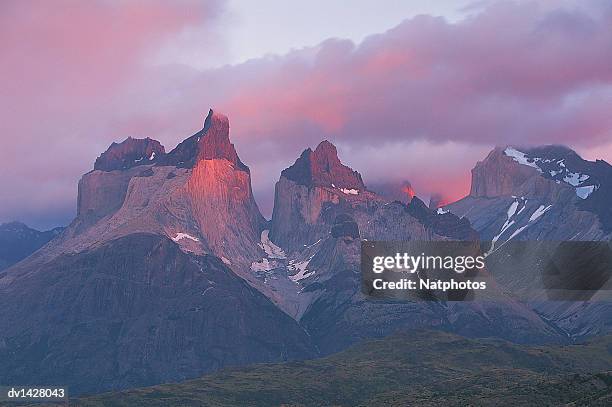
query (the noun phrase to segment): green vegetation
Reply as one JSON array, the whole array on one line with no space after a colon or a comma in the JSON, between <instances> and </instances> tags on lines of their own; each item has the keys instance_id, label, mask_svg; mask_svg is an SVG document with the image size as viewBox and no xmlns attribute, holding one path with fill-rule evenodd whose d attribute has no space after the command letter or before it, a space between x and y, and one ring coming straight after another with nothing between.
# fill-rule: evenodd
<instances>
[{"instance_id":1,"label":"green vegetation","mask_svg":"<svg viewBox=\"0 0 612 407\"><path fill-rule=\"evenodd\" d=\"M88 397L75 401L74 405L86 407L159 406L403 406L411 405L428 406L486 406L529 405L548 406L573 405L603 406L612 404L612 337L599 338L590 343L573 345L529 346L519 345L497 340L474 340L441 332L419 331L362 343L338 354L313 361L258 365L242 368L228 369L193 380Z\"/></svg>"}]
</instances>

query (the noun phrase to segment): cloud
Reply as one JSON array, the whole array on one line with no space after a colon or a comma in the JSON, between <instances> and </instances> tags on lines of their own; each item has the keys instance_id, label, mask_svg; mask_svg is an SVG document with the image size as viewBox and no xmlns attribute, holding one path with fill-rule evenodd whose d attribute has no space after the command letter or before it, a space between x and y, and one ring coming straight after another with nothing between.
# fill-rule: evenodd
<instances>
[{"instance_id":1,"label":"cloud","mask_svg":"<svg viewBox=\"0 0 612 407\"><path fill-rule=\"evenodd\" d=\"M285 56L252 61L248 66L231 68L221 73L241 85L224 93L220 105L231 117L235 137L246 161L257 168L271 157L288 156L284 167L306 146L314 146L321 139L330 139L341 145L344 158L374 182L412 180L419 195L437 193L456 200L469 192L469 170L492 146L500 144L566 144L579 150L596 148L612 138L612 36L612 7L602 2L583 3L504 2L494 3L456 23L449 23L442 18L427 16L413 18L384 33L369 37L358 46L347 40L330 39L317 47L294 52ZM255 187L270 194L269 179L254 179ZM255 78L240 83L246 69ZM276 179L280 166L267 176Z\"/></svg>"},{"instance_id":2,"label":"cloud","mask_svg":"<svg viewBox=\"0 0 612 407\"><path fill-rule=\"evenodd\" d=\"M612 121L609 108L612 91L612 53L607 51L612 43L612 19L608 8L594 14L578 8L547 9L538 3L497 3L458 23L451 24L441 18L421 16L408 20L388 32L370 37L357 47L349 41L330 40L301 56L297 53L272 61L261 61L261 68L272 75L247 85L223 104L241 130L248 131L252 138L274 138L282 142L298 135L309 137L314 133L329 137L378 144L381 140L426 140L440 142L461 140L472 143L599 143L609 138Z\"/></svg>"},{"instance_id":3,"label":"cloud","mask_svg":"<svg viewBox=\"0 0 612 407\"><path fill-rule=\"evenodd\" d=\"M184 64L161 64L150 48L163 43L166 57L181 50L175 43L185 36L185 27L198 34L207 24L214 27L223 4L199 9L199 3L147 2L147 16L141 16L123 3L99 2L91 9L75 2L77 21L41 2L38 7L42 28L29 32L38 13L19 11L21 3L2 5L0 36L12 62L4 70L0 107L10 114L0 130L11 138L8 149L0 153L3 165L28 169L15 171L20 183L0 175L14 195L12 212L7 209L7 197L0 204L0 220L20 213L25 194L37 193L35 184L45 178L68 191L109 142L131 136L158 138L169 148L200 128L209 105L229 115L233 140L243 161L251 167L256 198L269 215L274 185L281 169L291 164L305 147L313 147L324 138L338 143L341 157L364 175L364 179L377 183L409 179L420 196L439 193L446 198L459 198L469 191L469 170L493 145L561 143L591 153L606 144L605 159L611 160L609 144L612 134L612 7L607 2L549 1L494 2L470 9L467 18L456 22L424 15L406 20L392 30L368 37L360 43L331 38L318 46L300 49L281 56L269 56L236 65L201 71ZM51 195L38 196L73 209L74 194L61 202ZM203 40L202 49L219 47L219 35L212 35L212 45ZM109 38L105 37L110 23L115 25Z\"/></svg>"}]
</instances>

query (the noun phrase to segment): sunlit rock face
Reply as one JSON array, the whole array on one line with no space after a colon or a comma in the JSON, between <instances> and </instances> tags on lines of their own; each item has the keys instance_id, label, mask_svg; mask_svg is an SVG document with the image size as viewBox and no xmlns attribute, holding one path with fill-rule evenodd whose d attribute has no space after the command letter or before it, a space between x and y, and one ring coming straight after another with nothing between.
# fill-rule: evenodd
<instances>
[{"instance_id":1,"label":"sunlit rock face","mask_svg":"<svg viewBox=\"0 0 612 407\"><path fill-rule=\"evenodd\" d=\"M188 251L201 254L206 253L236 258L236 262L249 263L249 259L258 257L260 233L265 222L253 198L249 168L241 162L229 137L229 121L227 117L211 110L205 119L203 129L185 140L167 154L157 141L149 139L129 139L119 144L114 144L98 158L93 171L84 175L79 184L77 219L65 234L66 238L78 240L64 245L69 250L78 250L136 232L161 234L173 239Z\"/></svg>"}]
</instances>

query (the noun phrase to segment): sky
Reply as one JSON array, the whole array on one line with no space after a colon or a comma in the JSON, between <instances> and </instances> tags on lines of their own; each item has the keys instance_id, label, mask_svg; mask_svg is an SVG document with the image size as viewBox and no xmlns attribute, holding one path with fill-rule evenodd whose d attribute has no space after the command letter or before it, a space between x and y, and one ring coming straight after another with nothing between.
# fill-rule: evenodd
<instances>
[{"instance_id":1,"label":"sky","mask_svg":"<svg viewBox=\"0 0 612 407\"><path fill-rule=\"evenodd\" d=\"M147 1L9 0L0 2L0 109L2 113L0 161L0 222L19 220L41 229L68 224L75 214L78 179L92 168L96 157L112 143L130 136L157 138L169 150L199 129L210 106L230 117L232 140L243 162L250 166L256 199L266 217L271 213L274 185L282 169L292 164L302 151L326 138L337 145L341 160L360 172L368 186L409 180L420 197L439 194L446 200L455 200L469 193L470 169L496 145L566 144L587 158L612 160L612 5L606 0L576 1L327 1L291 2L276 0Z\"/></svg>"}]
</instances>

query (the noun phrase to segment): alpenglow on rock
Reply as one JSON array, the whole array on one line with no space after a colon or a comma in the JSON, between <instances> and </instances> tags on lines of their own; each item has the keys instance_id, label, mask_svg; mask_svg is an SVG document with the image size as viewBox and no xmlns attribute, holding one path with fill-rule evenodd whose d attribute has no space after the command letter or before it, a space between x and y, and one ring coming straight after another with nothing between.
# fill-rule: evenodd
<instances>
[{"instance_id":1,"label":"alpenglow on rock","mask_svg":"<svg viewBox=\"0 0 612 407\"><path fill-rule=\"evenodd\" d=\"M270 236L273 241L290 250L299 248L305 244L310 244L327 235L333 223L332 214L326 209L347 201L351 202L360 200L379 199L365 187L360 174L342 163L338 157L336 147L328 141L322 141L314 151L309 148L304 151L294 164L281 172L281 176L275 187L275 199Z\"/></svg>"},{"instance_id":2,"label":"alpenglow on rock","mask_svg":"<svg viewBox=\"0 0 612 407\"><path fill-rule=\"evenodd\" d=\"M313 152L310 148L305 150L292 166L282 171L281 176L282 176L301 185L310 186L320 186L340 188L349 191L355 190L360 191L365 190L365 186L359 173L342 164L338 156L336 147L330 142L326 140L320 143Z\"/></svg>"},{"instance_id":3,"label":"alpenglow on rock","mask_svg":"<svg viewBox=\"0 0 612 407\"><path fill-rule=\"evenodd\" d=\"M143 140L129 139L124 143L112 145L97 161L98 167L109 164L108 157L113 157L114 162L131 162L130 166L105 167L113 171L105 171L98 169L84 175L79 183L78 205L78 217L67 232L71 236L78 235L81 248L119 237L134 232L148 232L165 235L173 240L179 234L187 234L197 239L182 239L177 242L196 253L213 253L220 256L244 258L257 257L256 246L265 220L260 213L252 193L249 168L241 162L229 137L229 119L223 115L210 110L205 120L203 129L182 142L166 155L158 142L148 139ZM135 153L147 150L157 145L154 160L134 160Z\"/></svg>"}]
</instances>

